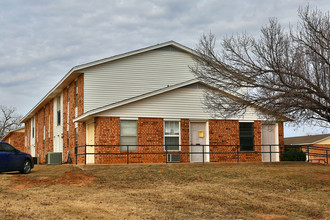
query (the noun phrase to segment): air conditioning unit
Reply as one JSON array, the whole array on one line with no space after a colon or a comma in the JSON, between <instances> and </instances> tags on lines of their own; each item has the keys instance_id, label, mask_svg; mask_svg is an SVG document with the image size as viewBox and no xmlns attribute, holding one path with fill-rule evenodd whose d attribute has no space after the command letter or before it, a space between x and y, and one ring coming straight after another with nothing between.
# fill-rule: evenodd
<instances>
[{"instance_id":1,"label":"air conditioning unit","mask_svg":"<svg viewBox=\"0 0 330 220\"><path fill-rule=\"evenodd\" d=\"M62 153L60 152L49 152L47 155L47 164L50 165L61 165L62 163Z\"/></svg>"},{"instance_id":2,"label":"air conditioning unit","mask_svg":"<svg viewBox=\"0 0 330 220\"><path fill-rule=\"evenodd\" d=\"M167 154L167 162L174 163L180 162L180 153L171 153Z\"/></svg>"}]
</instances>

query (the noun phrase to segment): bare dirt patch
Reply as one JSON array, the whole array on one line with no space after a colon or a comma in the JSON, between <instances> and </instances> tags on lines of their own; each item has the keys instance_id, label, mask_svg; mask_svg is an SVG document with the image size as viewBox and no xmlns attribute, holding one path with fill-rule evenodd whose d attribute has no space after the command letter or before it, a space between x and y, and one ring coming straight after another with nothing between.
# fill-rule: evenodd
<instances>
[{"instance_id":1,"label":"bare dirt patch","mask_svg":"<svg viewBox=\"0 0 330 220\"><path fill-rule=\"evenodd\" d=\"M256 216L259 218L266 220L270 220L281 219L286 219L286 216L285 215L269 214L257 214Z\"/></svg>"},{"instance_id":2,"label":"bare dirt patch","mask_svg":"<svg viewBox=\"0 0 330 220\"><path fill-rule=\"evenodd\" d=\"M92 183L96 178L95 176L90 174L78 173L70 171L66 171L66 172L59 176L53 176L49 177L45 176L39 177L30 177L26 175L19 175L10 177L11 183L9 186L10 189L15 190L21 190L25 189L38 187L43 186L59 185L74 186L87 186L92 184Z\"/></svg>"}]
</instances>

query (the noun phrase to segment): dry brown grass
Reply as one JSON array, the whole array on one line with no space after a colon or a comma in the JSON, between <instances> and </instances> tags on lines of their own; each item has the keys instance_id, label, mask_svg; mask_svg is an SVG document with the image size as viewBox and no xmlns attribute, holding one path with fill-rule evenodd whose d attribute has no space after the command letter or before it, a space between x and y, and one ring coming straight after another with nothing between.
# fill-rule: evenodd
<instances>
[{"instance_id":1,"label":"dry brown grass","mask_svg":"<svg viewBox=\"0 0 330 220\"><path fill-rule=\"evenodd\" d=\"M330 183L330 167L324 165L300 163L242 163L240 164L151 164L76 166L72 165L52 166L42 165L36 166L32 173L28 175L22 175L14 173L0 174L0 199L2 206L0 213L2 219L100 219L330 219L329 195Z\"/></svg>"}]
</instances>

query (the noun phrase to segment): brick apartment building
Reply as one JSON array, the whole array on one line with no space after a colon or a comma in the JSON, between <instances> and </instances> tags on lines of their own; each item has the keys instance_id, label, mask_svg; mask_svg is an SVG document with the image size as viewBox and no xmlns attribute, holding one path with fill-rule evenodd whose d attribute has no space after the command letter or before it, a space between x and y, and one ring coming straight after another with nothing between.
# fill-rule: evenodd
<instances>
[{"instance_id":1,"label":"brick apartment building","mask_svg":"<svg viewBox=\"0 0 330 220\"><path fill-rule=\"evenodd\" d=\"M249 109L242 117L229 119L215 118L206 111L203 103L203 94L205 89L210 87L196 80L189 67L194 64L193 56L198 56L194 51L175 42L171 41L74 67L44 97L22 120L25 124L25 151L30 153L34 156L40 156L41 162L45 162L47 152L63 152L63 162L68 160L69 151L74 163L75 146L90 145L117 145L110 147L97 146L85 148L88 153L126 152L129 144L129 152L136 152L153 153L165 151L164 145L169 145L167 151L174 153L200 151L200 145L205 146L202 150L210 154L203 155L205 162L232 162L237 160L234 154L211 154L222 148L222 151L235 152L237 147L215 147L215 145L240 145L241 161L269 161L269 157L260 155L252 152L268 150L256 145L267 144L283 145L283 120L279 118L274 119L274 123L270 124L262 119L263 113L255 109ZM125 163L125 155L110 155L90 154L85 157L77 157L78 163L96 164L109 163ZM148 154L131 157L131 162L164 162L171 159L171 155L167 158L162 154ZM197 155L181 154L180 162L200 162L201 158ZM271 161L278 161L278 155L274 154ZM274 146L273 152L278 151L278 147ZM251 144L243 146L242 142Z\"/></svg>"},{"instance_id":2,"label":"brick apartment building","mask_svg":"<svg viewBox=\"0 0 330 220\"><path fill-rule=\"evenodd\" d=\"M314 135L300 136L284 138L284 144L287 146L302 146L302 150L306 153L307 153L307 159L312 162L321 162L323 159L323 163L328 162L330 153L330 134L321 134L317 135Z\"/></svg>"}]
</instances>

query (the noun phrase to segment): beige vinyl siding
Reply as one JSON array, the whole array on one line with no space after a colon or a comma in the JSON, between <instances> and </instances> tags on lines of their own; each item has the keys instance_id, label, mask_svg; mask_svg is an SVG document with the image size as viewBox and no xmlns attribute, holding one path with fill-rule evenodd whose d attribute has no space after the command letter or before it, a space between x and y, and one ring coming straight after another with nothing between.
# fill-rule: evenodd
<instances>
[{"instance_id":1,"label":"beige vinyl siding","mask_svg":"<svg viewBox=\"0 0 330 220\"><path fill-rule=\"evenodd\" d=\"M131 117L144 117L167 118L178 118L201 119L213 119L213 117L206 111L203 102L202 104L204 90L200 89L195 89L187 87L186 88L182 88L171 91L158 95L139 101L132 103L97 114L96 116L108 116L128 118ZM243 117L239 118L230 118L237 120L257 120L261 119L257 115L255 109L248 109Z\"/></svg>"},{"instance_id":2,"label":"beige vinyl siding","mask_svg":"<svg viewBox=\"0 0 330 220\"><path fill-rule=\"evenodd\" d=\"M316 143L314 144L330 144L330 138L328 138L326 139Z\"/></svg>"},{"instance_id":3,"label":"beige vinyl siding","mask_svg":"<svg viewBox=\"0 0 330 220\"><path fill-rule=\"evenodd\" d=\"M178 50L169 50L172 48L170 47L151 51L103 64L83 70L84 74L84 112L109 104L143 94L175 84L195 78L189 69L189 65L193 65L194 61L189 54Z\"/></svg>"}]
</instances>

